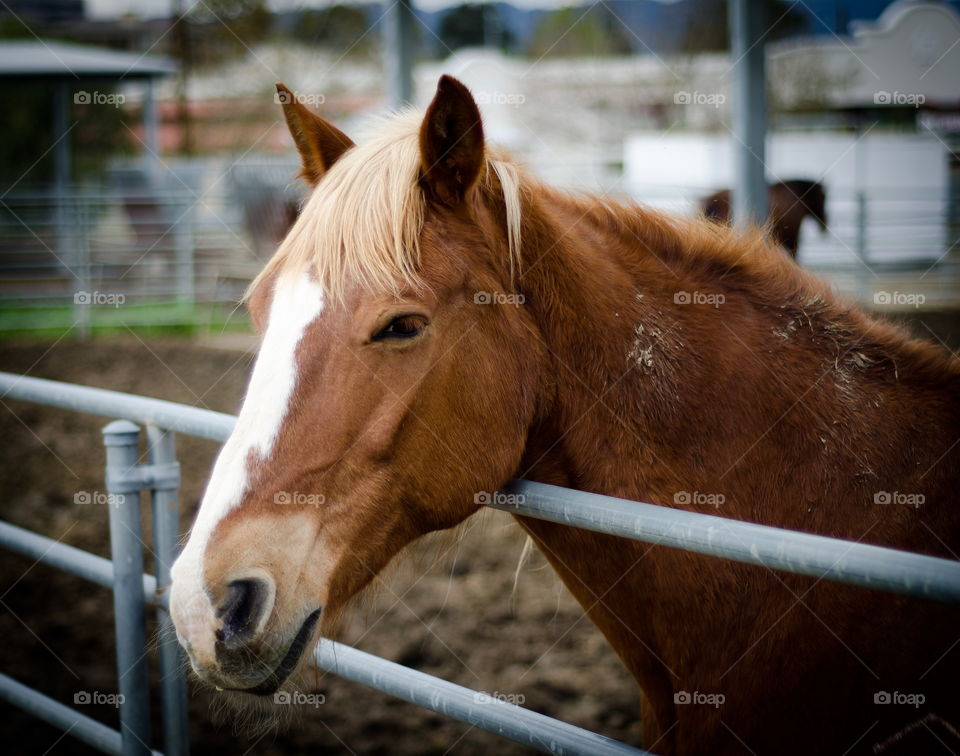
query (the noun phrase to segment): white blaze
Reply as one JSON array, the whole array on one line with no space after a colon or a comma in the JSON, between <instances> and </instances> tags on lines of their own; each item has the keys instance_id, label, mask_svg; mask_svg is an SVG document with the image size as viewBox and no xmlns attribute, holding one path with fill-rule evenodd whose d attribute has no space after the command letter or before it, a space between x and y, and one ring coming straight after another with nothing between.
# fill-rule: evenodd
<instances>
[{"instance_id":1,"label":"white blaze","mask_svg":"<svg viewBox=\"0 0 960 756\"><path fill-rule=\"evenodd\" d=\"M278 279L272 295L266 331L254 367L246 395L233 432L222 449L215 464L187 544L172 569L173 585L171 603L176 605L179 632L190 638L192 626L199 630L213 621L212 608L204 591L202 562L208 539L218 523L240 503L249 486L248 460L252 458L266 459L278 437L298 376L296 349L306 329L323 311L323 289L305 273L295 278ZM196 650L197 638L189 639Z\"/></svg>"}]
</instances>

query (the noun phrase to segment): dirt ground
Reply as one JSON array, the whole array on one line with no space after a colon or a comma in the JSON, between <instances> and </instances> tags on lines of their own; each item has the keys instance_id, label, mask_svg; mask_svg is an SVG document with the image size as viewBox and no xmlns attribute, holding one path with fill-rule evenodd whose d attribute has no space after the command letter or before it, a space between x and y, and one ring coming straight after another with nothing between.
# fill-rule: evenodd
<instances>
[{"instance_id":1,"label":"dirt ground","mask_svg":"<svg viewBox=\"0 0 960 756\"><path fill-rule=\"evenodd\" d=\"M524 541L517 526L503 513L489 512L470 520L458 541L447 539L426 545L345 626L341 641L474 689L513 697L532 709L639 745L639 695L629 675L542 559L535 555L523 567L514 593L514 576ZM254 735L236 730L232 715L219 713L217 693L192 683L190 694L190 738L195 754L516 754L530 752L519 745L328 674L317 680L324 704L297 706L296 720L283 730ZM112 606L109 591L0 549L0 671L70 705L81 691L109 694L116 692ZM0 465L0 518L109 558L106 506L75 503L75 493L102 491L103 452L100 435L105 419L3 399L0 403L0 432L5 457ZM79 344L75 342L0 344L0 369L156 397L227 412L237 411L252 357L176 339L141 341L133 335ZM87 754L95 751L13 707L0 703L0 741L10 754ZM183 468L182 529L188 528L217 447L216 443L180 436L177 451ZM116 710L110 705L87 705L81 710L116 727ZM154 747L161 748L158 705L154 696Z\"/></svg>"}]
</instances>

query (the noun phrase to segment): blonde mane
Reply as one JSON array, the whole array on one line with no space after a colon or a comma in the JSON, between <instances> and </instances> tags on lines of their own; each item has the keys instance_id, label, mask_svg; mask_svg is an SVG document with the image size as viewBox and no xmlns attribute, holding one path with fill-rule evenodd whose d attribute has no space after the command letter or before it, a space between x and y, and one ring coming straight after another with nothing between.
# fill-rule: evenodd
<instances>
[{"instance_id":1,"label":"blonde mane","mask_svg":"<svg viewBox=\"0 0 960 756\"><path fill-rule=\"evenodd\" d=\"M398 293L404 284L420 289L420 237L425 215L426 198L419 184L421 161L419 130L423 114L414 110L407 110L376 120L369 137L343 154L312 192L293 226L277 251L249 287L248 295L266 278L295 274L312 266L327 297L342 303L348 280L369 291ZM520 171L514 163L488 156L480 181L489 184L491 170L497 177L504 197L511 274L520 255Z\"/></svg>"}]
</instances>

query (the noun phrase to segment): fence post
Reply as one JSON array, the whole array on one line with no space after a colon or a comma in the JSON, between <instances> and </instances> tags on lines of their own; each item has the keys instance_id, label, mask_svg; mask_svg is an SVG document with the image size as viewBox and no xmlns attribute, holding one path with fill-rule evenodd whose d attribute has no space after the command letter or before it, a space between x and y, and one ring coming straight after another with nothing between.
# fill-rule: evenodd
<instances>
[{"instance_id":1,"label":"fence post","mask_svg":"<svg viewBox=\"0 0 960 756\"><path fill-rule=\"evenodd\" d=\"M184 674L185 662L168 610L161 608L157 611L159 639L160 687L165 756L189 756L189 737L187 721L187 688ZM151 489L154 548L156 562L157 592L167 591L171 582L170 569L176 557L179 537L179 508L177 487L172 485ZM176 463L175 434L151 424L146 426L148 446L148 460L151 465L163 465Z\"/></svg>"},{"instance_id":2,"label":"fence post","mask_svg":"<svg viewBox=\"0 0 960 756\"><path fill-rule=\"evenodd\" d=\"M114 567L114 586L113 591L117 656L118 694L123 696L119 711L123 756L145 756L150 754L149 685L144 617L143 560L140 521L140 494L120 479L137 465L139 428L129 421L116 420L103 428L104 444L106 448L106 486L109 496L109 518L112 562Z\"/></svg>"},{"instance_id":3,"label":"fence post","mask_svg":"<svg viewBox=\"0 0 960 756\"><path fill-rule=\"evenodd\" d=\"M383 63L387 81L388 108L398 109L413 102L414 94L413 70L415 13L410 0L400 0L387 5L383 18Z\"/></svg>"},{"instance_id":4,"label":"fence post","mask_svg":"<svg viewBox=\"0 0 960 756\"><path fill-rule=\"evenodd\" d=\"M734 137L734 180L732 190L731 213L734 224L743 227L751 223L762 223L768 218L768 189L766 181L766 157L765 148L767 128L766 65L765 38L769 30L766 5L745 0L728 0L728 21L731 58L735 61L732 68L734 73L732 91L732 133Z\"/></svg>"},{"instance_id":5,"label":"fence post","mask_svg":"<svg viewBox=\"0 0 960 756\"><path fill-rule=\"evenodd\" d=\"M87 196L85 192L78 190L70 194L69 200L71 204L73 215L71 219L73 251L75 258L75 273L78 277L80 290L87 293L87 302L77 313L78 339L83 340L89 340L92 332L91 324L94 305L91 278L91 264L89 243L88 212Z\"/></svg>"},{"instance_id":6,"label":"fence post","mask_svg":"<svg viewBox=\"0 0 960 756\"><path fill-rule=\"evenodd\" d=\"M173 233L175 246L175 264L176 298L179 303L187 305L192 313L196 302L195 279L195 241L193 233L195 210L195 204L186 199L186 206L181 214L181 204L174 201L171 205L174 217Z\"/></svg>"},{"instance_id":7,"label":"fence post","mask_svg":"<svg viewBox=\"0 0 960 756\"><path fill-rule=\"evenodd\" d=\"M856 193L856 218L857 228L856 251L860 264L857 269L857 298L860 303L870 307L873 303L870 283L868 275L869 269L868 258L869 254L867 236L867 200L866 193L861 190Z\"/></svg>"}]
</instances>

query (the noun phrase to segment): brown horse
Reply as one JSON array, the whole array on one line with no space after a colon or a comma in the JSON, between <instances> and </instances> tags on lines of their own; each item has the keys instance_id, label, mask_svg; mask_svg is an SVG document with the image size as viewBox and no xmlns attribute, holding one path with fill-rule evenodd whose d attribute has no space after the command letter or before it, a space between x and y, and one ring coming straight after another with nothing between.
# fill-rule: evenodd
<instances>
[{"instance_id":1,"label":"brown horse","mask_svg":"<svg viewBox=\"0 0 960 756\"><path fill-rule=\"evenodd\" d=\"M218 687L262 695L274 691L300 669L319 634L332 632L339 615L403 548L424 534L456 526L478 510L483 496L517 477L669 506L720 513L733 518L948 557L960 550L960 360L835 298L826 284L804 272L759 234L566 194L538 183L485 143L478 108L466 87L445 76L424 116L410 112L384 119L360 145L294 101L283 108L313 191L290 233L249 291L249 307L262 342L235 430L220 453L188 542L174 569L170 610L197 675ZM645 747L662 754L863 754L936 721L959 727L960 615L954 607L822 581L520 517L520 521L639 683Z\"/></svg>"},{"instance_id":2,"label":"brown horse","mask_svg":"<svg viewBox=\"0 0 960 756\"><path fill-rule=\"evenodd\" d=\"M819 182L801 179L793 179L770 185L768 198L769 210L767 225L771 237L795 259L797 255L801 225L804 218L810 216L816 220L823 231L827 231L826 200L825 188ZM731 190L723 189L701 200L701 210L708 219L725 224L731 221Z\"/></svg>"}]
</instances>

